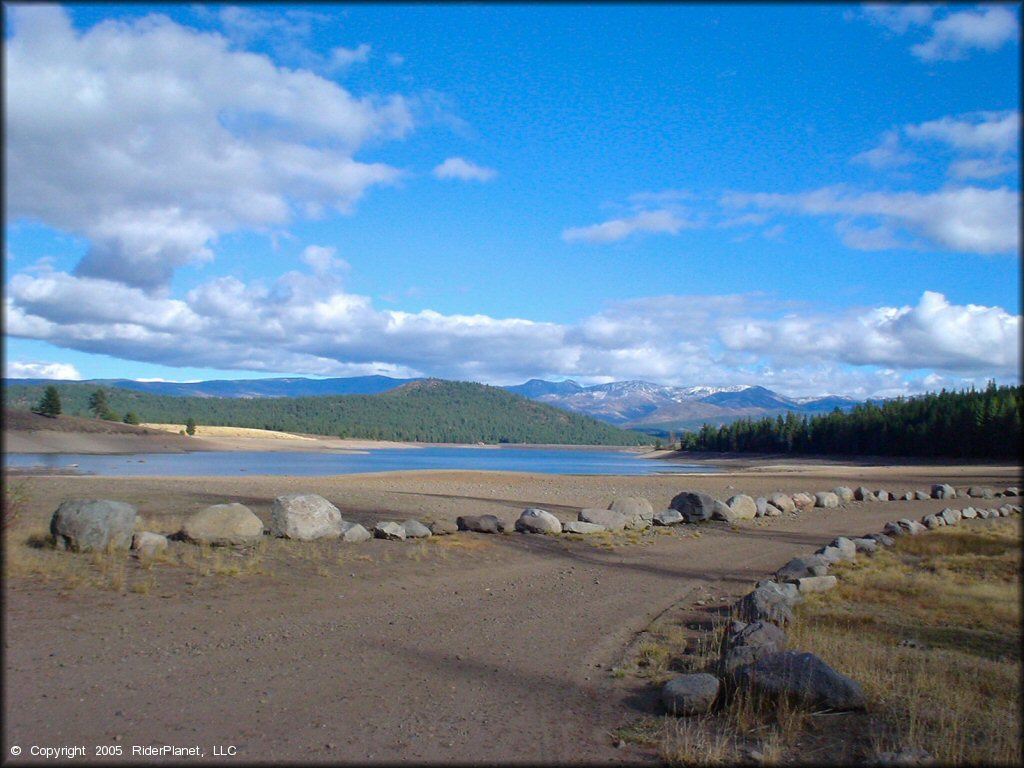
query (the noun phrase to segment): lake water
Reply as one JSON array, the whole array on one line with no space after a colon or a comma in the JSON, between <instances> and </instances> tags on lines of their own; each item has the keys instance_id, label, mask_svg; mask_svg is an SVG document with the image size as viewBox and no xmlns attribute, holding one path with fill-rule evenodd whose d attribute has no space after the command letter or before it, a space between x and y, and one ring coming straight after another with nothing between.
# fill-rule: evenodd
<instances>
[{"instance_id":1,"label":"lake water","mask_svg":"<svg viewBox=\"0 0 1024 768\"><path fill-rule=\"evenodd\" d=\"M314 476L412 470L472 470L591 475L647 475L713 471L708 468L642 458L635 453L620 451L558 449L427 447L404 449L381 449L359 454L285 452L202 452L158 454L102 455L72 454L4 454L4 466L11 468L42 468L47 470L109 476L235 476L240 474Z\"/></svg>"}]
</instances>

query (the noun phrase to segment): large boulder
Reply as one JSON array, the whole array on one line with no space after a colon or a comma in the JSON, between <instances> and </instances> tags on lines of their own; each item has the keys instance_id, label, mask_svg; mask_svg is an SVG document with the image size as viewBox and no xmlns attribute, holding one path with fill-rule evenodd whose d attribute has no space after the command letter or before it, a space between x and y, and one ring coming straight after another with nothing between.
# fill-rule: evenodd
<instances>
[{"instance_id":1,"label":"large boulder","mask_svg":"<svg viewBox=\"0 0 1024 768\"><path fill-rule=\"evenodd\" d=\"M860 486L854 490L854 496L855 500L873 502L878 500L874 493L864 486Z\"/></svg>"},{"instance_id":2,"label":"large boulder","mask_svg":"<svg viewBox=\"0 0 1024 768\"><path fill-rule=\"evenodd\" d=\"M912 520L908 518L902 518L897 521L897 523L904 531L910 535L917 535L926 532L927 530L926 526L915 520Z\"/></svg>"},{"instance_id":3,"label":"large boulder","mask_svg":"<svg viewBox=\"0 0 1024 768\"><path fill-rule=\"evenodd\" d=\"M859 683L835 671L814 654L792 651L784 651L763 657L751 665L738 668L733 675L738 687L769 698L786 698L800 706L817 710L826 709L838 711L863 710L866 706L866 699Z\"/></svg>"},{"instance_id":4,"label":"large boulder","mask_svg":"<svg viewBox=\"0 0 1024 768\"><path fill-rule=\"evenodd\" d=\"M742 620L750 622L768 621L781 625L793 620L792 607L802 599L796 586L792 584L780 584L776 582L764 582L753 591L739 600L734 608L735 614Z\"/></svg>"},{"instance_id":5,"label":"large boulder","mask_svg":"<svg viewBox=\"0 0 1024 768\"><path fill-rule=\"evenodd\" d=\"M929 529L935 529L945 524L939 521L942 519L936 515L927 515L922 518L922 523Z\"/></svg>"},{"instance_id":6,"label":"large boulder","mask_svg":"<svg viewBox=\"0 0 1024 768\"><path fill-rule=\"evenodd\" d=\"M720 503L710 496L701 492L684 491L678 494L671 500L669 507L680 512L685 522L690 523L707 521L711 519L716 507Z\"/></svg>"},{"instance_id":7,"label":"large boulder","mask_svg":"<svg viewBox=\"0 0 1024 768\"><path fill-rule=\"evenodd\" d=\"M833 492L826 491L824 492L817 492L815 495L815 504L814 506L822 508L835 508L839 506L840 500L839 496Z\"/></svg>"},{"instance_id":8,"label":"large boulder","mask_svg":"<svg viewBox=\"0 0 1024 768\"><path fill-rule=\"evenodd\" d=\"M401 525L405 533L406 539L412 539L429 538L432 534L430 529L419 521L414 519L404 520Z\"/></svg>"},{"instance_id":9,"label":"large boulder","mask_svg":"<svg viewBox=\"0 0 1024 768\"><path fill-rule=\"evenodd\" d=\"M132 538L131 549L138 557L143 557L152 558L166 551L168 544L168 538L164 535L148 531L136 532Z\"/></svg>"},{"instance_id":10,"label":"large boulder","mask_svg":"<svg viewBox=\"0 0 1024 768\"><path fill-rule=\"evenodd\" d=\"M437 536L454 534L458 529L457 525L453 522L449 520L435 520L430 522L427 526L430 532L433 536Z\"/></svg>"},{"instance_id":11,"label":"large boulder","mask_svg":"<svg viewBox=\"0 0 1024 768\"><path fill-rule=\"evenodd\" d=\"M808 493L804 492L799 493L793 494L792 499L794 504L798 510L805 511L815 507L815 497Z\"/></svg>"},{"instance_id":12,"label":"large boulder","mask_svg":"<svg viewBox=\"0 0 1024 768\"><path fill-rule=\"evenodd\" d=\"M719 693L720 685L719 679L713 675L705 673L698 673L679 676L669 681L663 686L661 695L664 706L670 714L681 716L707 713L712 709Z\"/></svg>"},{"instance_id":13,"label":"large boulder","mask_svg":"<svg viewBox=\"0 0 1024 768\"><path fill-rule=\"evenodd\" d=\"M247 507L239 503L228 503L212 505L191 515L183 524L180 534L183 538L194 543L215 546L251 546L262 540L264 526L261 520Z\"/></svg>"},{"instance_id":14,"label":"large boulder","mask_svg":"<svg viewBox=\"0 0 1024 768\"><path fill-rule=\"evenodd\" d=\"M772 622L758 621L748 623L733 621L725 636L719 662L719 672L728 677L739 667L753 663L764 656L786 650L787 641L785 632Z\"/></svg>"},{"instance_id":15,"label":"large boulder","mask_svg":"<svg viewBox=\"0 0 1024 768\"><path fill-rule=\"evenodd\" d=\"M966 507L961 510L961 515L962 519L974 519L978 516L977 511L974 507Z\"/></svg>"},{"instance_id":16,"label":"large boulder","mask_svg":"<svg viewBox=\"0 0 1024 768\"><path fill-rule=\"evenodd\" d=\"M844 486L835 487L832 492L837 496L841 503L848 503L854 500L854 492L851 488Z\"/></svg>"},{"instance_id":17,"label":"large boulder","mask_svg":"<svg viewBox=\"0 0 1024 768\"><path fill-rule=\"evenodd\" d=\"M564 533L570 533L582 535L588 535L603 532L607 530L604 526L597 524L577 520L564 523L562 529Z\"/></svg>"},{"instance_id":18,"label":"large boulder","mask_svg":"<svg viewBox=\"0 0 1024 768\"><path fill-rule=\"evenodd\" d=\"M931 491L932 498L941 499L955 499L957 496L955 489L951 486L947 484L933 484Z\"/></svg>"},{"instance_id":19,"label":"large boulder","mask_svg":"<svg viewBox=\"0 0 1024 768\"><path fill-rule=\"evenodd\" d=\"M973 486L967 489L967 496L974 498L978 498L989 499L994 498L995 494L994 490L990 487L985 487Z\"/></svg>"},{"instance_id":20,"label":"large boulder","mask_svg":"<svg viewBox=\"0 0 1024 768\"><path fill-rule=\"evenodd\" d=\"M270 533L274 536L306 541L324 538L339 538L342 532L342 516L338 508L321 496L314 494L291 494L277 497L273 504L271 512Z\"/></svg>"},{"instance_id":21,"label":"large boulder","mask_svg":"<svg viewBox=\"0 0 1024 768\"><path fill-rule=\"evenodd\" d=\"M68 500L60 505L51 518L50 531L57 548L83 552L113 549L128 549L131 545L137 513L136 507L124 502L108 500Z\"/></svg>"},{"instance_id":22,"label":"large boulder","mask_svg":"<svg viewBox=\"0 0 1024 768\"><path fill-rule=\"evenodd\" d=\"M791 496L781 492L772 493L768 498L768 503L779 509L783 513L795 513L796 507Z\"/></svg>"},{"instance_id":23,"label":"large boulder","mask_svg":"<svg viewBox=\"0 0 1024 768\"><path fill-rule=\"evenodd\" d=\"M806 577L821 575L815 568L824 568L826 572L830 562L819 553L807 556L794 558L776 572L776 578L781 582L791 582Z\"/></svg>"},{"instance_id":24,"label":"large boulder","mask_svg":"<svg viewBox=\"0 0 1024 768\"><path fill-rule=\"evenodd\" d=\"M527 533L546 533L557 534L562 532L562 525L558 518L545 510L537 508L526 508L514 525L516 531Z\"/></svg>"},{"instance_id":25,"label":"large boulder","mask_svg":"<svg viewBox=\"0 0 1024 768\"><path fill-rule=\"evenodd\" d=\"M875 554L879 545L877 541L874 539L866 537L860 537L852 539L856 552L871 555Z\"/></svg>"},{"instance_id":26,"label":"large boulder","mask_svg":"<svg viewBox=\"0 0 1024 768\"><path fill-rule=\"evenodd\" d=\"M849 538L840 536L833 540L831 546L839 549L842 553L842 560L852 560L856 558L857 549L855 543Z\"/></svg>"},{"instance_id":27,"label":"large boulder","mask_svg":"<svg viewBox=\"0 0 1024 768\"><path fill-rule=\"evenodd\" d=\"M880 489L875 492L875 496L878 501L887 502L892 500L892 496L886 489Z\"/></svg>"},{"instance_id":28,"label":"large boulder","mask_svg":"<svg viewBox=\"0 0 1024 768\"><path fill-rule=\"evenodd\" d=\"M399 523L392 521L381 521L376 523L373 530L373 534L375 538L388 540L403 541L406 539L406 533L404 528Z\"/></svg>"},{"instance_id":29,"label":"large boulder","mask_svg":"<svg viewBox=\"0 0 1024 768\"><path fill-rule=\"evenodd\" d=\"M502 533L505 529L504 523L495 516L488 514L476 516L457 516L456 523L458 530L493 534Z\"/></svg>"},{"instance_id":30,"label":"large boulder","mask_svg":"<svg viewBox=\"0 0 1024 768\"><path fill-rule=\"evenodd\" d=\"M655 514L653 518L653 524L659 526L667 526L676 525L682 523L684 519L682 515L678 510L671 509L661 511Z\"/></svg>"},{"instance_id":31,"label":"large boulder","mask_svg":"<svg viewBox=\"0 0 1024 768\"><path fill-rule=\"evenodd\" d=\"M600 525L610 531L622 531L631 519L620 513L612 510L589 508L583 508L578 514L578 520L584 522Z\"/></svg>"},{"instance_id":32,"label":"large boulder","mask_svg":"<svg viewBox=\"0 0 1024 768\"><path fill-rule=\"evenodd\" d=\"M914 500L927 500L932 498L930 493L926 491L921 490L917 490L913 492Z\"/></svg>"},{"instance_id":33,"label":"large boulder","mask_svg":"<svg viewBox=\"0 0 1024 768\"><path fill-rule=\"evenodd\" d=\"M614 499L609 506L609 510L619 513L628 518L625 528L642 530L651 526L653 521L654 511L650 501L644 497L624 497Z\"/></svg>"},{"instance_id":34,"label":"large boulder","mask_svg":"<svg viewBox=\"0 0 1024 768\"><path fill-rule=\"evenodd\" d=\"M824 575L822 576L814 576L798 579L796 583L801 594L817 592L823 592L834 588L838 582L837 578L833 575Z\"/></svg>"},{"instance_id":35,"label":"large boulder","mask_svg":"<svg viewBox=\"0 0 1024 768\"><path fill-rule=\"evenodd\" d=\"M753 498L745 494L737 494L728 499L726 504L732 512L735 519L745 520L754 519L757 515L757 505Z\"/></svg>"},{"instance_id":36,"label":"large boulder","mask_svg":"<svg viewBox=\"0 0 1024 768\"><path fill-rule=\"evenodd\" d=\"M370 540L373 536L365 527L357 523L347 521L342 523L342 528L341 541L348 543L357 543Z\"/></svg>"}]
</instances>

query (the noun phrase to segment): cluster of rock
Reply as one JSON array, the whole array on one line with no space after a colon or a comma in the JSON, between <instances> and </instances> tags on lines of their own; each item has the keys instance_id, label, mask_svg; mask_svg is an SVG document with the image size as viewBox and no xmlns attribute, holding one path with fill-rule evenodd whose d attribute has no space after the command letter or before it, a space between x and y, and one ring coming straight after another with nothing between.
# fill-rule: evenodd
<instances>
[{"instance_id":1,"label":"cluster of rock","mask_svg":"<svg viewBox=\"0 0 1024 768\"><path fill-rule=\"evenodd\" d=\"M787 638L783 627L793 619L793 608L809 593L825 591L836 586L837 578L828 573L830 565L855 558L860 554L873 555L879 547L894 546L894 536L913 535L944 525L954 525L962 519L1001 517L1022 513L1021 505L1004 504L998 508L976 509L970 506L959 510L947 508L937 515L927 515L920 522L903 519L886 525L883 531L852 538L838 537L812 554L794 558L779 569L771 578L760 581L754 590L740 599L733 607L733 618L726 630L718 658L710 670L679 676L664 685L661 692L662 702L669 713L679 715L703 714L712 710L731 691L746 691L757 696L788 700L802 707L840 711L864 709L866 703L861 685L836 671L815 655L787 649ZM1009 488L999 494L988 488L969 488L966 497L988 499L1003 496L1019 496L1018 488ZM935 485L927 498L956 499L956 491L947 485Z\"/></svg>"}]
</instances>

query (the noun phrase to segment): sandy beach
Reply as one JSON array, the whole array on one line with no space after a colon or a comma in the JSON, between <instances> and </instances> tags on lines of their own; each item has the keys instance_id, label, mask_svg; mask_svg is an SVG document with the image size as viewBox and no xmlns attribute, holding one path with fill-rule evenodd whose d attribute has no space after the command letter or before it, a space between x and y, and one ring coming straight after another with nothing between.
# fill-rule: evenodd
<instances>
[{"instance_id":1,"label":"sandy beach","mask_svg":"<svg viewBox=\"0 0 1024 768\"><path fill-rule=\"evenodd\" d=\"M140 529L174 533L185 516L215 502L242 501L267 523L274 497L287 493L319 493L338 506L345 518L370 526L378 520L437 519L491 512L510 525L524 508L538 505L567 522L583 507L606 507L615 497L641 495L661 509L681 490L702 490L715 496L825 490L840 484L903 491L945 481L956 485L1019 485L1020 466L851 463L748 459L720 462L723 472L688 476L602 477L443 471L321 477L170 478L24 477L28 503L6 538L9 557L5 586L5 723L8 743L70 745L108 746L199 745L210 759L302 763L651 763L656 757L636 746L614 747L613 730L653 710L650 693L612 672L637 634L666 611L687 611L700 620L711 620L767 573L836 537L878 531L887 520L924 515L948 505L944 500L866 503L739 523L653 529L640 537L594 540L515 534L458 534L422 542L310 543L267 540L255 568L229 551L214 551L197 568L170 562L148 568L126 557L118 586L95 586L89 579L90 557L32 549L59 503L68 498L112 498L137 505ZM217 746L234 748L237 757L212 758ZM68 561L88 575L70 578Z\"/></svg>"}]
</instances>

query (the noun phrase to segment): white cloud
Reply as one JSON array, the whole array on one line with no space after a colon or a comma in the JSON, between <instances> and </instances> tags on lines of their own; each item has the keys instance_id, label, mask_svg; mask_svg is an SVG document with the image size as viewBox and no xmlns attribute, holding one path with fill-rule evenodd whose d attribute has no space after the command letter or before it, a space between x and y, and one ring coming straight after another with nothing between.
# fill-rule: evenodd
<instances>
[{"instance_id":1,"label":"white cloud","mask_svg":"<svg viewBox=\"0 0 1024 768\"><path fill-rule=\"evenodd\" d=\"M580 241L592 243L608 243L622 240L636 233L654 233L675 235L684 228L693 228L694 224L683 219L674 211L667 209L642 211L630 217L613 219L591 226L566 228L561 237L568 242Z\"/></svg>"},{"instance_id":2,"label":"white cloud","mask_svg":"<svg viewBox=\"0 0 1024 768\"><path fill-rule=\"evenodd\" d=\"M365 63L369 58L371 51L371 45L364 43L353 49L338 47L332 49L331 56L331 66L338 68L346 68L356 63Z\"/></svg>"},{"instance_id":3,"label":"white cloud","mask_svg":"<svg viewBox=\"0 0 1024 768\"><path fill-rule=\"evenodd\" d=\"M89 239L92 247L76 269L79 275L114 279L153 290L166 284L175 268L211 257L210 246L218 235L243 228L280 226L294 217L329 208L348 212L370 187L394 182L401 172L382 163L362 163L353 157L366 142L401 138L413 128L408 102L400 95L358 97L309 71L276 67L267 57L232 49L227 38L186 28L156 14L132 22L106 21L82 33L73 29L66 11L56 6L17 6L7 8L14 32L5 42L7 216L11 219L30 218Z\"/></svg>"},{"instance_id":4,"label":"white cloud","mask_svg":"<svg viewBox=\"0 0 1024 768\"><path fill-rule=\"evenodd\" d=\"M460 157L450 157L434 168L432 172L436 178L444 180L454 179L456 180L486 182L496 177L498 171L475 164Z\"/></svg>"},{"instance_id":5,"label":"white cloud","mask_svg":"<svg viewBox=\"0 0 1024 768\"><path fill-rule=\"evenodd\" d=\"M904 5L886 4L866 4L863 8L864 15L873 22L881 25L898 34L902 34L913 26L923 26L928 24L932 21L934 12L932 6L919 4Z\"/></svg>"},{"instance_id":6,"label":"white cloud","mask_svg":"<svg viewBox=\"0 0 1024 768\"><path fill-rule=\"evenodd\" d=\"M73 380L81 380L82 376L73 365L65 363L30 361L6 361L6 377L13 379L34 379Z\"/></svg>"},{"instance_id":7,"label":"white cloud","mask_svg":"<svg viewBox=\"0 0 1024 768\"><path fill-rule=\"evenodd\" d=\"M850 159L852 163L867 165L877 170L899 167L912 163L916 160L915 156L901 147L898 132L894 130L885 133L881 144L874 149L863 152Z\"/></svg>"},{"instance_id":8,"label":"white cloud","mask_svg":"<svg viewBox=\"0 0 1024 768\"><path fill-rule=\"evenodd\" d=\"M729 193L720 200L726 207L774 210L809 216L841 216L851 222L861 219L884 222L891 230L901 229L923 238L931 246L949 250L983 254L1016 252L1019 247L1018 219L1020 202L1018 193L1007 188L985 189L974 187L951 188L931 193L903 192L854 192L838 185L804 193L787 194L769 193Z\"/></svg>"},{"instance_id":9,"label":"white cloud","mask_svg":"<svg viewBox=\"0 0 1024 768\"><path fill-rule=\"evenodd\" d=\"M772 383L791 395L835 392L879 394L870 387L897 388L930 373L984 381L990 377L1014 378L1020 366L1020 318L998 307L950 304L941 294L926 292L915 307L872 307L840 312L762 294L719 296L664 296L613 303L573 324L473 315L448 315L428 310L413 313L376 308L368 297L347 293L331 275L289 272L269 286L221 276L194 287L183 300L161 298L116 282L56 273L14 275L10 285L5 318L9 335L46 341L61 347L162 365L342 376L386 371L399 376L432 375L497 383L518 383L532 376L628 379L640 378L677 384Z\"/></svg>"},{"instance_id":10,"label":"white cloud","mask_svg":"<svg viewBox=\"0 0 1024 768\"><path fill-rule=\"evenodd\" d=\"M336 257L337 249L330 246L309 245L305 248L300 257L303 262L309 266L318 274L326 274L336 270L348 270L351 266L344 260Z\"/></svg>"},{"instance_id":11,"label":"white cloud","mask_svg":"<svg viewBox=\"0 0 1024 768\"><path fill-rule=\"evenodd\" d=\"M969 159L954 161L950 166L949 171L950 175L958 179L975 179L982 180L996 178L1011 173L1018 168L1017 163L987 158L985 159Z\"/></svg>"},{"instance_id":12,"label":"white cloud","mask_svg":"<svg viewBox=\"0 0 1024 768\"><path fill-rule=\"evenodd\" d=\"M942 142L957 150L965 152L1001 155L1015 152L1019 146L1020 138L1021 117L1019 111L1004 111L1002 112L981 112L955 117L949 116L915 125L908 125L904 129L909 137L918 140L929 140Z\"/></svg>"},{"instance_id":13,"label":"white cloud","mask_svg":"<svg viewBox=\"0 0 1024 768\"><path fill-rule=\"evenodd\" d=\"M943 60L955 61L966 58L971 49L979 49L991 52L1019 38L1019 26L1016 15L1013 11L1001 6L992 6L979 12L969 11L956 12L934 22L931 39L910 48L914 55L928 62Z\"/></svg>"}]
</instances>

